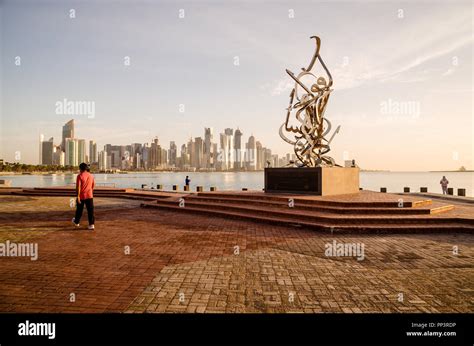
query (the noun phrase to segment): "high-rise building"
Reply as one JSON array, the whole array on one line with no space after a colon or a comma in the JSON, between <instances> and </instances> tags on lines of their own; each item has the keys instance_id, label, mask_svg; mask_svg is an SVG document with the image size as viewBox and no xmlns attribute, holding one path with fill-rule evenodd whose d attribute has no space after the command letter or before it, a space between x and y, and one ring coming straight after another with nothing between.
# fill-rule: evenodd
<instances>
[{"instance_id":1,"label":"high-rise building","mask_svg":"<svg viewBox=\"0 0 474 346\"><path fill-rule=\"evenodd\" d=\"M233 169L234 161L234 157L233 146L234 142L233 137L233 129L227 128L220 135L220 140L221 150L218 156L219 165L221 170L228 170Z\"/></svg>"},{"instance_id":2,"label":"high-rise building","mask_svg":"<svg viewBox=\"0 0 474 346\"><path fill-rule=\"evenodd\" d=\"M98 162L97 151L97 145L95 141L91 140L89 142L89 159L90 163L96 163Z\"/></svg>"},{"instance_id":3,"label":"high-rise building","mask_svg":"<svg viewBox=\"0 0 474 346\"><path fill-rule=\"evenodd\" d=\"M54 148L53 137L52 137L47 141L42 141L41 144L41 164L44 165L52 165L53 163L53 156Z\"/></svg>"},{"instance_id":4,"label":"high-rise building","mask_svg":"<svg viewBox=\"0 0 474 346\"><path fill-rule=\"evenodd\" d=\"M246 146L246 165L248 170L256 170L256 145L255 136L251 135Z\"/></svg>"},{"instance_id":5,"label":"high-rise building","mask_svg":"<svg viewBox=\"0 0 474 346\"><path fill-rule=\"evenodd\" d=\"M125 146L121 146L121 169L123 169L127 170L131 168L133 164L132 147L132 145L127 145Z\"/></svg>"},{"instance_id":6,"label":"high-rise building","mask_svg":"<svg viewBox=\"0 0 474 346\"><path fill-rule=\"evenodd\" d=\"M188 146L185 144L184 143L181 147L180 164L179 168L188 168L190 165L190 157L188 151Z\"/></svg>"},{"instance_id":7,"label":"high-rise building","mask_svg":"<svg viewBox=\"0 0 474 346\"><path fill-rule=\"evenodd\" d=\"M104 148L104 149L107 153L107 155L111 157L108 160L108 164L110 165L111 169L120 169L122 165L122 146L116 145L106 144Z\"/></svg>"},{"instance_id":8,"label":"high-rise building","mask_svg":"<svg viewBox=\"0 0 474 346\"><path fill-rule=\"evenodd\" d=\"M272 153L271 149L265 148L264 149L264 167L272 166Z\"/></svg>"},{"instance_id":9,"label":"high-rise building","mask_svg":"<svg viewBox=\"0 0 474 346\"><path fill-rule=\"evenodd\" d=\"M137 169L141 169L142 167L142 148L143 148L142 144L138 143L132 143L131 147L131 151L132 163L133 168Z\"/></svg>"},{"instance_id":10,"label":"high-rise building","mask_svg":"<svg viewBox=\"0 0 474 346\"><path fill-rule=\"evenodd\" d=\"M150 168L149 165L149 155L150 149L148 143L145 143L142 148L142 166L144 170L148 170Z\"/></svg>"},{"instance_id":11,"label":"high-rise building","mask_svg":"<svg viewBox=\"0 0 474 346\"><path fill-rule=\"evenodd\" d=\"M86 159L86 143L84 139L76 139L77 145L77 156L78 164L88 161Z\"/></svg>"},{"instance_id":12,"label":"high-rise building","mask_svg":"<svg viewBox=\"0 0 474 346\"><path fill-rule=\"evenodd\" d=\"M196 161L195 154L195 150L194 141L192 137L188 140L186 151L189 157L189 166L191 167L195 167Z\"/></svg>"},{"instance_id":13,"label":"high-rise building","mask_svg":"<svg viewBox=\"0 0 474 346\"><path fill-rule=\"evenodd\" d=\"M66 138L65 143L65 165L70 166L77 166L81 163L86 161L86 149L85 140L83 139Z\"/></svg>"},{"instance_id":14,"label":"high-rise building","mask_svg":"<svg viewBox=\"0 0 474 346\"><path fill-rule=\"evenodd\" d=\"M62 138L61 147L63 151L66 151L66 139L69 138L74 138L74 119L72 119L69 121L63 126L62 131Z\"/></svg>"},{"instance_id":15,"label":"high-rise building","mask_svg":"<svg viewBox=\"0 0 474 346\"><path fill-rule=\"evenodd\" d=\"M272 162L271 166L274 167L279 167L279 159L278 154L274 154L273 156L272 154Z\"/></svg>"},{"instance_id":16,"label":"high-rise building","mask_svg":"<svg viewBox=\"0 0 474 346\"><path fill-rule=\"evenodd\" d=\"M234 147L233 145L234 153L234 169L236 170L240 170L244 167L242 167L243 156L244 156L242 152L242 137L243 133L241 132L239 128L235 131L234 140Z\"/></svg>"},{"instance_id":17,"label":"high-rise building","mask_svg":"<svg viewBox=\"0 0 474 346\"><path fill-rule=\"evenodd\" d=\"M204 145L203 149L204 161L204 167L207 168L215 168L215 157L216 153L213 149L213 129L211 128L205 128Z\"/></svg>"},{"instance_id":18,"label":"high-rise building","mask_svg":"<svg viewBox=\"0 0 474 346\"><path fill-rule=\"evenodd\" d=\"M53 148L53 165L65 166L65 153L61 150L61 146L59 145L54 145Z\"/></svg>"},{"instance_id":19,"label":"high-rise building","mask_svg":"<svg viewBox=\"0 0 474 346\"><path fill-rule=\"evenodd\" d=\"M193 155L194 162L192 162L192 166L196 168L196 169L200 169L204 167L204 140L200 137L196 137L194 143L194 157Z\"/></svg>"},{"instance_id":20,"label":"high-rise building","mask_svg":"<svg viewBox=\"0 0 474 346\"><path fill-rule=\"evenodd\" d=\"M104 171L108 170L107 157L108 156L106 151L100 151L98 155L98 163L99 171Z\"/></svg>"},{"instance_id":21,"label":"high-rise building","mask_svg":"<svg viewBox=\"0 0 474 346\"><path fill-rule=\"evenodd\" d=\"M177 163L177 147L174 141L171 141L170 143L169 156L168 154L169 160L169 165L172 167L176 167Z\"/></svg>"},{"instance_id":22,"label":"high-rise building","mask_svg":"<svg viewBox=\"0 0 474 346\"><path fill-rule=\"evenodd\" d=\"M264 153L265 149L259 141L256 141L256 170L262 170L265 166L265 157Z\"/></svg>"},{"instance_id":23,"label":"high-rise building","mask_svg":"<svg viewBox=\"0 0 474 346\"><path fill-rule=\"evenodd\" d=\"M68 166L78 166L78 147L77 142L75 139L71 138L66 138L65 141L65 165Z\"/></svg>"},{"instance_id":24,"label":"high-rise building","mask_svg":"<svg viewBox=\"0 0 474 346\"><path fill-rule=\"evenodd\" d=\"M162 149L160 145L159 146L159 141L157 137L155 137L149 149L148 162L148 169L155 169L161 165L162 163L162 158L161 160L162 154Z\"/></svg>"},{"instance_id":25,"label":"high-rise building","mask_svg":"<svg viewBox=\"0 0 474 346\"><path fill-rule=\"evenodd\" d=\"M217 162L218 156L217 158L218 152L218 144L216 143L212 143L212 167L210 168L215 169L217 168Z\"/></svg>"},{"instance_id":26,"label":"high-rise building","mask_svg":"<svg viewBox=\"0 0 474 346\"><path fill-rule=\"evenodd\" d=\"M162 148L161 149L159 164L159 167L162 168L167 168L168 166L168 151L166 149Z\"/></svg>"},{"instance_id":27,"label":"high-rise building","mask_svg":"<svg viewBox=\"0 0 474 346\"><path fill-rule=\"evenodd\" d=\"M38 164L42 165L42 144L44 140L44 136L45 135L41 134L39 136L39 149L38 153L39 155Z\"/></svg>"}]
</instances>

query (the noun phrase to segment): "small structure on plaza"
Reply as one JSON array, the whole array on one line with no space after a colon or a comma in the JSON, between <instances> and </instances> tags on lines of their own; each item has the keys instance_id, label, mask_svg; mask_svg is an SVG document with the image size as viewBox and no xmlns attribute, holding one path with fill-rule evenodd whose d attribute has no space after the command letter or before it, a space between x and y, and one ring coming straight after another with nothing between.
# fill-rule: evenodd
<instances>
[{"instance_id":1,"label":"small structure on plaza","mask_svg":"<svg viewBox=\"0 0 474 346\"><path fill-rule=\"evenodd\" d=\"M357 193L359 189L359 170L355 167L346 168L338 166L333 158L328 155L331 142L340 129L340 125L331 133L332 125L325 115L327 104L332 91L333 79L320 54L321 41L319 37L312 36L316 43L316 48L308 67L302 69L301 73L295 74L287 68L286 73L296 82L290 94L290 99L285 122L281 125L279 133L281 138L292 146L297 159L287 167L281 168L265 168L265 192L285 192L308 193L319 195L325 195L349 193ZM313 70L318 62L322 68L321 74Z\"/></svg>"}]
</instances>

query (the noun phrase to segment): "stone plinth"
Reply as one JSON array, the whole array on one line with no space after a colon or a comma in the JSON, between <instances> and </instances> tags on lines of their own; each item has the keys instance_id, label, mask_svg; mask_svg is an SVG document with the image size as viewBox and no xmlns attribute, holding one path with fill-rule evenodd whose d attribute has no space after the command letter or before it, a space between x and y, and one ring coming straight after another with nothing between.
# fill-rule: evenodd
<instances>
[{"instance_id":1,"label":"stone plinth","mask_svg":"<svg viewBox=\"0 0 474 346\"><path fill-rule=\"evenodd\" d=\"M308 168L304 167L298 168L294 167L288 168L265 168L265 192L294 193L308 194L325 196L330 195L357 193L359 192L359 168L333 167L322 167Z\"/></svg>"}]
</instances>

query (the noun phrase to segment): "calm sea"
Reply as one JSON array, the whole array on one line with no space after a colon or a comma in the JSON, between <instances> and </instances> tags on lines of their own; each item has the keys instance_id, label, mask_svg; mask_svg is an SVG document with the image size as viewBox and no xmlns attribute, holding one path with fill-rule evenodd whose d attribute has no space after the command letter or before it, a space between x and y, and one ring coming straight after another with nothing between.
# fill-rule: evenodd
<instances>
[{"instance_id":1,"label":"calm sea","mask_svg":"<svg viewBox=\"0 0 474 346\"><path fill-rule=\"evenodd\" d=\"M195 190L195 186L203 186L206 190L211 186L215 186L220 190L239 190L243 188L262 190L264 182L263 172L241 172L189 173L164 172L160 173L100 174L95 175L97 185L108 185L117 187L140 188L144 183L151 187L161 183L166 190L171 190L174 184L182 186L187 174L191 179L191 189ZM465 188L467 196L473 197L474 172L360 172L360 186L366 190L379 191L380 187L386 187L388 192L403 192L403 187L410 187L412 192L419 191L419 187L428 187L428 192L441 193L439 182L444 174L450 182L449 187L453 187L457 194L457 188ZM39 187L62 186L75 183L75 174L58 174L56 175L22 175L0 176L0 179L12 180L12 186L19 187Z\"/></svg>"}]
</instances>

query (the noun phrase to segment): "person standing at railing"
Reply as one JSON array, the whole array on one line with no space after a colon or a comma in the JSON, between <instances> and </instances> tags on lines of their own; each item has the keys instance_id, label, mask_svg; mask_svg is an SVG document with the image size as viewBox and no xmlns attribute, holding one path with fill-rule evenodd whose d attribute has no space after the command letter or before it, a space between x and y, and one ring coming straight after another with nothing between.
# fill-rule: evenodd
<instances>
[{"instance_id":1,"label":"person standing at railing","mask_svg":"<svg viewBox=\"0 0 474 346\"><path fill-rule=\"evenodd\" d=\"M79 166L80 172L77 177L76 182L76 194L77 198L76 203L76 211L75 216L72 220L72 223L78 228L83 213L84 205L86 206L88 217L89 226L88 227L89 230L94 230L95 228L94 224L95 222L93 200L93 190L95 187L95 181L93 175L89 172L87 163L81 163Z\"/></svg>"},{"instance_id":2,"label":"person standing at railing","mask_svg":"<svg viewBox=\"0 0 474 346\"><path fill-rule=\"evenodd\" d=\"M445 176L444 175L440 182L442 189L443 195L446 195L447 193L448 186L449 182Z\"/></svg>"}]
</instances>

